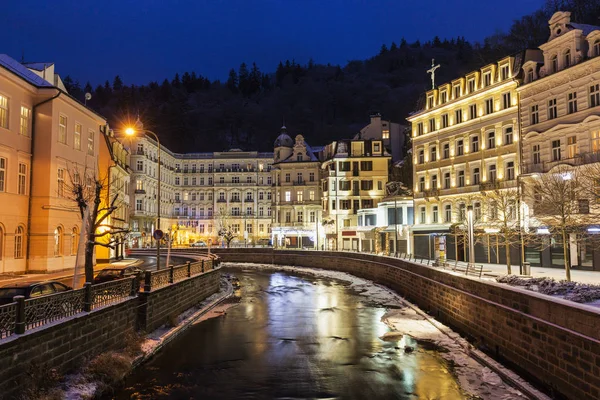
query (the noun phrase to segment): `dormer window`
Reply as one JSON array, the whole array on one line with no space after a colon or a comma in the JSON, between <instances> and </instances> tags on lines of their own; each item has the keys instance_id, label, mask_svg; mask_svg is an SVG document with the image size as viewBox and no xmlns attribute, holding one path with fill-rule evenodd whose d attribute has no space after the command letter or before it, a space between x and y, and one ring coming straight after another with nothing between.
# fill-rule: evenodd
<instances>
[{"instance_id":1,"label":"dormer window","mask_svg":"<svg viewBox=\"0 0 600 400\"><path fill-rule=\"evenodd\" d=\"M567 50L564 55L564 68L567 68L571 66L571 54L570 50Z\"/></svg>"},{"instance_id":2,"label":"dormer window","mask_svg":"<svg viewBox=\"0 0 600 400\"><path fill-rule=\"evenodd\" d=\"M505 80L509 78L509 66L508 64L502 66L500 71L501 79L501 80Z\"/></svg>"},{"instance_id":3,"label":"dormer window","mask_svg":"<svg viewBox=\"0 0 600 400\"><path fill-rule=\"evenodd\" d=\"M447 95L446 91L442 92L441 93L440 98L440 102L441 104L445 104L447 100Z\"/></svg>"},{"instance_id":4,"label":"dormer window","mask_svg":"<svg viewBox=\"0 0 600 400\"><path fill-rule=\"evenodd\" d=\"M527 83L533 82L534 78L534 71L533 69L529 69L527 72Z\"/></svg>"},{"instance_id":5,"label":"dormer window","mask_svg":"<svg viewBox=\"0 0 600 400\"><path fill-rule=\"evenodd\" d=\"M600 39L599 39L595 41L593 45L593 56L600 56Z\"/></svg>"},{"instance_id":6,"label":"dormer window","mask_svg":"<svg viewBox=\"0 0 600 400\"><path fill-rule=\"evenodd\" d=\"M483 76L483 86L486 87L491 85L491 72L487 71L489 72L484 73Z\"/></svg>"},{"instance_id":7,"label":"dormer window","mask_svg":"<svg viewBox=\"0 0 600 400\"><path fill-rule=\"evenodd\" d=\"M297 161L303 161L303 157L302 153L297 153Z\"/></svg>"},{"instance_id":8,"label":"dormer window","mask_svg":"<svg viewBox=\"0 0 600 400\"><path fill-rule=\"evenodd\" d=\"M454 93L454 99L458 99L456 98L460 97L460 85L455 85L453 89Z\"/></svg>"},{"instance_id":9,"label":"dormer window","mask_svg":"<svg viewBox=\"0 0 600 400\"><path fill-rule=\"evenodd\" d=\"M434 107L434 100L433 96L429 96L428 99L428 109L430 109Z\"/></svg>"},{"instance_id":10,"label":"dormer window","mask_svg":"<svg viewBox=\"0 0 600 400\"><path fill-rule=\"evenodd\" d=\"M558 72L558 58L555 54L551 59L550 71L551 73L555 73Z\"/></svg>"},{"instance_id":11,"label":"dormer window","mask_svg":"<svg viewBox=\"0 0 600 400\"><path fill-rule=\"evenodd\" d=\"M470 78L468 82L468 91L469 93L473 93L475 90L475 80L474 78Z\"/></svg>"}]
</instances>

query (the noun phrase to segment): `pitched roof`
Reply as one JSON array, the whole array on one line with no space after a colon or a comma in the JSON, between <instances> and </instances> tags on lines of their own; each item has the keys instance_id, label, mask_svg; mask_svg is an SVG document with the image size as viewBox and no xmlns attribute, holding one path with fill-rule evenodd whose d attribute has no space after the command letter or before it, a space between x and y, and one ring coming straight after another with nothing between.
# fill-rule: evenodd
<instances>
[{"instance_id":1,"label":"pitched roof","mask_svg":"<svg viewBox=\"0 0 600 400\"><path fill-rule=\"evenodd\" d=\"M53 65L53 63L44 63L36 62L33 62L29 63L23 63L23 65L30 69L33 69L39 71L43 71L48 67Z\"/></svg>"},{"instance_id":2,"label":"pitched roof","mask_svg":"<svg viewBox=\"0 0 600 400\"><path fill-rule=\"evenodd\" d=\"M582 30L584 35L586 36L590 33L596 30L600 30L600 27L594 25L586 24L574 23L570 23L569 25L576 29Z\"/></svg>"},{"instance_id":3,"label":"pitched roof","mask_svg":"<svg viewBox=\"0 0 600 400\"><path fill-rule=\"evenodd\" d=\"M54 85L40 77L31 71L26 67L15 60L9 56L5 54L0 54L0 65L14 74L18 76L22 79L31 84L38 87L54 87Z\"/></svg>"}]
</instances>

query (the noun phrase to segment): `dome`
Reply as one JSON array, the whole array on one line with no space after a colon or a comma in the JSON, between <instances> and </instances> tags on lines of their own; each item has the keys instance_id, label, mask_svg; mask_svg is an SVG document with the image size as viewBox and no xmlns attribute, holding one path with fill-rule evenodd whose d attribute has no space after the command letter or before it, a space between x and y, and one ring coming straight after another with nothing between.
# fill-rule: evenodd
<instances>
[{"instance_id":1,"label":"dome","mask_svg":"<svg viewBox=\"0 0 600 400\"><path fill-rule=\"evenodd\" d=\"M284 125L281 129L281 133L280 134L277 138L274 143L274 148L281 147L288 147L292 148L294 144L294 140L287 134L287 130L285 126Z\"/></svg>"}]
</instances>

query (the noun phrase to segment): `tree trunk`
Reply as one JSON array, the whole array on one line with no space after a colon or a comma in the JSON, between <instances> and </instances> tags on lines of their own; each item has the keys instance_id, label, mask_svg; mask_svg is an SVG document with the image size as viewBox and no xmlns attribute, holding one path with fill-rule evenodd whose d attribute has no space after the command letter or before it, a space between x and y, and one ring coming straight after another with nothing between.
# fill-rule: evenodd
<instances>
[{"instance_id":1,"label":"tree trunk","mask_svg":"<svg viewBox=\"0 0 600 400\"><path fill-rule=\"evenodd\" d=\"M571 281L571 271L569 255L567 234L563 228L562 232L563 252L564 261L565 265L566 279L567 281Z\"/></svg>"},{"instance_id":2,"label":"tree trunk","mask_svg":"<svg viewBox=\"0 0 600 400\"><path fill-rule=\"evenodd\" d=\"M507 238L507 237L504 238L505 242L505 248L506 260L507 270L507 274L512 274L511 265L510 248L510 244Z\"/></svg>"}]
</instances>

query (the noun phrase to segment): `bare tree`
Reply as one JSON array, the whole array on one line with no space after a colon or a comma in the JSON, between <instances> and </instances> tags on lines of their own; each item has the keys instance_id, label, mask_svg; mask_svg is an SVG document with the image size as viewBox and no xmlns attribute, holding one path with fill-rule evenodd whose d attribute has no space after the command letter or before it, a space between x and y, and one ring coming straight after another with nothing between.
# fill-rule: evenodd
<instances>
[{"instance_id":1,"label":"bare tree","mask_svg":"<svg viewBox=\"0 0 600 400\"><path fill-rule=\"evenodd\" d=\"M85 282L92 282L94 277L94 250L97 245L114 249L119 234L127 234L129 230L109 223L109 217L120 207L118 195L113 196L112 199L107 198L103 199L107 195L108 179L101 179L94 174L84 171L83 180L77 168L69 171L72 198L76 203L82 219L82 232L84 251Z\"/></svg>"},{"instance_id":2,"label":"bare tree","mask_svg":"<svg viewBox=\"0 0 600 400\"><path fill-rule=\"evenodd\" d=\"M225 241L228 249L232 240L237 237L237 232L234 231L232 225L229 221L228 215L222 207L221 208L216 216L217 222L217 235Z\"/></svg>"},{"instance_id":3,"label":"bare tree","mask_svg":"<svg viewBox=\"0 0 600 400\"><path fill-rule=\"evenodd\" d=\"M551 234L559 236L562 243L566 278L569 282L571 278L571 262L569 254L570 237L573 233L575 238L579 237L587 224L593 221L590 211L590 194L586 186L590 180L584 176L583 169L563 165L559 165L550 172L535 176L526 183L526 201L533 210L533 216L539 223L547 228Z\"/></svg>"}]
</instances>

